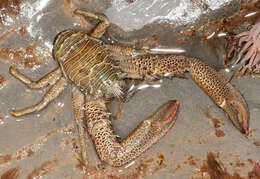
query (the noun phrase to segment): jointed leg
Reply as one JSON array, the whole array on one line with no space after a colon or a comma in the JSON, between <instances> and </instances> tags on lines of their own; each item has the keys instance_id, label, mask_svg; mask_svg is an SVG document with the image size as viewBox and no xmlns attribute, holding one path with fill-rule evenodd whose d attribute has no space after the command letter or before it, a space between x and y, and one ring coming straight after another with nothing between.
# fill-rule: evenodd
<instances>
[{"instance_id":1,"label":"jointed leg","mask_svg":"<svg viewBox=\"0 0 260 179\"><path fill-rule=\"evenodd\" d=\"M111 125L111 121L109 119L109 114L103 102L96 100L92 101L86 102L86 108L85 112L87 121L88 132L92 139L101 160L115 167L122 166L130 162L139 156L144 152L165 135L174 124L177 118L177 115L179 103L176 101L170 101L161 106L154 114L139 124L139 126L125 139L121 142L118 142Z\"/></svg>"},{"instance_id":2,"label":"jointed leg","mask_svg":"<svg viewBox=\"0 0 260 179\"><path fill-rule=\"evenodd\" d=\"M28 87L33 89L37 89L46 87L46 86L55 84L60 78L62 74L60 68L57 68L53 71L49 73L39 80L35 82L31 80L27 77L22 74L18 71L17 71L15 67L11 66L9 70L10 74L12 75L23 83Z\"/></svg>"},{"instance_id":3,"label":"jointed leg","mask_svg":"<svg viewBox=\"0 0 260 179\"><path fill-rule=\"evenodd\" d=\"M110 24L108 19L104 14L94 13L84 10L80 9L76 9L74 12L75 14L93 18L101 21L95 28L91 34L89 35L96 38L100 38L105 32L107 28L108 28Z\"/></svg>"},{"instance_id":4,"label":"jointed leg","mask_svg":"<svg viewBox=\"0 0 260 179\"><path fill-rule=\"evenodd\" d=\"M37 111L39 111L45 107L53 100L57 97L58 97L60 93L64 90L67 84L67 82L65 78L61 77L49 90L44 96L40 102L32 106L28 107L27 108L16 111L12 110L11 109L10 114L17 117L21 116Z\"/></svg>"},{"instance_id":5,"label":"jointed leg","mask_svg":"<svg viewBox=\"0 0 260 179\"><path fill-rule=\"evenodd\" d=\"M79 136L79 139L81 151L83 161L86 166L88 162L87 159L87 155L86 146L85 133L83 121L82 119L85 117L84 112L84 106L85 102L84 99L84 95L80 92L76 86L73 86L72 93L72 97L73 111L74 119L76 122L78 132Z\"/></svg>"}]
</instances>

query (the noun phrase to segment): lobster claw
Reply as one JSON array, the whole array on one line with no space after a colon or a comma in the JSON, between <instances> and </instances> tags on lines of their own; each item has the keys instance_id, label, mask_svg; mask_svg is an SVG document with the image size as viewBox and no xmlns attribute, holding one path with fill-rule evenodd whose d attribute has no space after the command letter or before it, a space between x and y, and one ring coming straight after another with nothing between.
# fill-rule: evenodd
<instances>
[{"instance_id":1,"label":"lobster claw","mask_svg":"<svg viewBox=\"0 0 260 179\"><path fill-rule=\"evenodd\" d=\"M214 69L208 65L197 59L192 58L189 62L189 71L191 74L193 79L209 96L215 103L225 111L235 127L244 134L248 135L249 131L249 112L247 104L244 98L240 92L236 88L232 86L229 82L224 76L220 74ZM238 113L240 115L242 122L239 121Z\"/></svg>"},{"instance_id":2,"label":"lobster claw","mask_svg":"<svg viewBox=\"0 0 260 179\"><path fill-rule=\"evenodd\" d=\"M220 105L219 105L227 114L229 118L232 122L235 127L243 133L247 135L248 135L249 131L249 117L250 119L249 113L248 106L242 95L241 96L240 92L229 83L227 83L226 86L229 90L231 96L232 93L232 95L229 99L222 101L224 102ZM239 114L240 116L242 121L240 123L239 118Z\"/></svg>"},{"instance_id":3,"label":"lobster claw","mask_svg":"<svg viewBox=\"0 0 260 179\"><path fill-rule=\"evenodd\" d=\"M144 55L135 56L130 60L127 58L118 58L120 68L123 72L127 74L125 77L136 79L148 79L148 80L174 76L183 77L183 72L189 72L190 76L199 87L221 108L226 112L229 118L237 129L248 136L249 130L249 112L247 104L244 98L240 92L229 83L229 79L223 73L221 74L209 65L200 60L196 58L191 58L180 55L171 55L173 54L165 55L155 55L148 54ZM109 48L115 51L118 50L122 50L122 48L116 47L111 47ZM240 121L238 115L240 115L242 123Z\"/></svg>"}]
</instances>

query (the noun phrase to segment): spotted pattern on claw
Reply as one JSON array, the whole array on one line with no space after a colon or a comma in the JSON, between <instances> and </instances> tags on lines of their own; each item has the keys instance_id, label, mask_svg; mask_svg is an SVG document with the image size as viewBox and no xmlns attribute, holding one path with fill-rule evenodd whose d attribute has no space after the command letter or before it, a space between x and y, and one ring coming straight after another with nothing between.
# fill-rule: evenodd
<instances>
[{"instance_id":1,"label":"spotted pattern on claw","mask_svg":"<svg viewBox=\"0 0 260 179\"><path fill-rule=\"evenodd\" d=\"M192 77L197 84L210 96L217 105L221 106L222 103L227 99L231 98L230 92L228 88L224 85L228 83L222 76L220 76L217 72L217 71L208 65L197 59L193 58L189 60L189 71L192 75Z\"/></svg>"},{"instance_id":2,"label":"spotted pattern on claw","mask_svg":"<svg viewBox=\"0 0 260 179\"><path fill-rule=\"evenodd\" d=\"M86 109L85 114L88 121L88 132L92 139L95 145L97 153L98 153L101 160L111 165L116 167L124 165L128 163L137 157L149 148L168 132L167 131L174 125L176 119L176 115L178 108L179 103L176 101L170 101L161 106L154 114L139 124L139 126L125 139L121 142L118 141L116 136L114 133L109 120L109 115L105 106L102 101L94 101L86 103Z\"/></svg>"},{"instance_id":3,"label":"spotted pattern on claw","mask_svg":"<svg viewBox=\"0 0 260 179\"><path fill-rule=\"evenodd\" d=\"M163 77L170 76L183 76L182 72L186 71L188 66L188 63L186 59L187 57L179 55L180 56L172 55L165 55L159 54L161 55L143 55L137 56L131 59L121 59L119 64L120 68L123 71L129 74L135 74L141 78L155 78L165 76Z\"/></svg>"},{"instance_id":4,"label":"spotted pattern on claw","mask_svg":"<svg viewBox=\"0 0 260 179\"><path fill-rule=\"evenodd\" d=\"M183 76L183 72L187 71L191 73L191 75L194 80L215 102L219 106L223 103L225 99L231 98L229 90L224 84L229 83L222 77L218 74L216 70L211 67L207 64L203 63L200 59L190 58L180 55L143 55L141 56L137 56L131 59L121 59L119 65L122 70L132 77L137 77L146 79L153 78L151 79L163 77ZM136 75L130 75L134 73Z\"/></svg>"},{"instance_id":5,"label":"spotted pattern on claw","mask_svg":"<svg viewBox=\"0 0 260 179\"><path fill-rule=\"evenodd\" d=\"M104 105L102 105L91 103L87 103L86 105L86 109L89 109L85 111L86 117L88 120L88 132L91 136L95 144L96 150L99 155L99 156L102 161L106 161L115 155L117 155L113 153L115 147L120 147L119 145L115 145L118 143L116 139L116 137L111 127L109 119L109 115Z\"/></svg>"},{"instance_id":6,"label":"spotted pattern on claw","mask_svg":"<svg viewBox=\"0 0 260 179\"><path fill-rule=\"evenodd\" d=\"M109 95L121 96L122 92L120 86L118 76L119 71L114 65L109 53L105 48L102 41L89 36L85 33L81 31L71 30L66 30L59 34L55 42L53 51L55 59L59 62L65 76L82 90L87 90L88 93L97 97L104 95L104 94Z\"/></svg>"},{"instance_id":7,"label":"spotted pattern on claw","mask_svg":"<svg viewBox=\"0 0 260 179\"><path fill-rule=\"evenodd\" d=\"M214 102L226 112L229 118L237 129L243 133L248 134L249 118L249 113L247 104L244 98L241 93L232 86L225 77L221 75L214 69L200 60L195 58L191 58L179 55L140 55L138 56L134 56L130 59L118 58L119 65L123 72L127 73L126 77L141 79L153 80L154 79L159 79L163 77L171 77L176 76L185 77L184 72L189 72L194 80L208 95ZM241 125L238 116L238 112L241 117L243 125ZM116 48L112 48L112 50L117 50Z\"/></svg>"}]
</instances>

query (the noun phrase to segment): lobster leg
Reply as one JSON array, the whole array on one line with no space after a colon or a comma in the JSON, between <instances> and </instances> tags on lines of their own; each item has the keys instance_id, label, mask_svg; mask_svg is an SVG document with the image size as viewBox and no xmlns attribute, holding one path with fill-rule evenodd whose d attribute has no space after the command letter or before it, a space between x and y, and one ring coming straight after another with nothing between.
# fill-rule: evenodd
<instances>
[{"instance_id":1,"label":"lobster leg","mask_svg":"<svg viewBox=\"0 0 260 179\"><path fill-rule=\"evenodd\" d=\"M49 90L44 96L40 102L32 106L19 110L11 110L10 113L12 115L16 117L17 117L32 113L33 112L42 110L45 107L53 100L57 97L58 97L60 93L64 90L67 85L67 82L65 78L61 77Z\"/></svg>"},{"instance_id":2,"label":"lobster leg","mask_svg":"<svg viewBox=\"0 0 260 179\"><path fill-rule=\"evenodd\" d=\"M111 126L111 122L109 118L109 114L105 106L104 101L99 100L95 100L86 102L86 111L85 111L87 122L88 128L88 132L92 139L95 145L97 153L102 161L116 167L122 166L128 163L136 158L144 152L149 148L168 132L169 129L174 125L177 118L177 114L179 103L178 101L170 101L161 106L154 114L139 124L139 126L125 139L121 142L118 142L116 137Z\"/></svg>"},{"instance_id":3,"label":"lobster leg","mask_svg":"<svg viewBox=\"0 0 260 179\"><path fill-rule=\"evenodd\" d=\"M125 75L122 77L127 77L137 79L148 79L148 80L161 78L166 77L179 76L183 77L183 72L189 72L194 80L209 96L214 102L226 112L229 118L237 129L243 133L248 134L249 122L249 114L248 107L242 94L231 85L227 80L217 73L217 71L211 67L200 60L194 58L190 58L180 55L164 55L160 54L156 55L147 53L146 55L140 55L129 57L123 58L123 56L115 59L119 65L119 67ZM238 118L237 111L240 114L243 124L241 124ZM125 49L126 52L120 52L122 53L131 53L132 50L128 51L126 47ZM118 53L115 49L113 53ZM122 47L121 50L124 50Z\"/></svg>"},{"instance_id":4,"label":"lobster leg","mask_svg":"<svg viewBox=\"0 0 260 179\"><path fill-rule=\"evenodd\" d=\"M81 15L92 18L99 20L100 20L99 24L95 27L90 35L92 37L98 38L102 37L102 36L105 32L108 27L109 27L110 23L108 19L104 14L94 13L84 10L80 9L76 9L74 12L75 14L80 15Z\"/></svg>"},{"instance_id":5,"label":"lobster leg","mask_svg":"<svg viewBox=\"0 0 260 179\"><path fill-rule=\"evenodd\" d=\"M84 111L84 105L85 103L84 96L79 90L76 86L73 86L72 91L72 95L73 113L74 119L76 122L78 132L79 136L79 140L81 148L82 158L85 165L88 163L87 160L87 153L86 146L85 133L83 121L84 116L85 118Z\"/></svg>"},{"instance_id":6,"label":"lobster leg","mask_svg":"<svg viewBox=\"0 0 260 179\"><path fill-rule=\"evenodd\" d=\"M60 68L57 68L53 71L43 77L38 81L35 82L31 80L18 71L17 70L15 67L11 66L9 70L10 74L12 75L23 83L28 87L33 89L37 89L46 87L46 86L55 84L60 78L62 74Z\"/></svg>"}]
</instances>

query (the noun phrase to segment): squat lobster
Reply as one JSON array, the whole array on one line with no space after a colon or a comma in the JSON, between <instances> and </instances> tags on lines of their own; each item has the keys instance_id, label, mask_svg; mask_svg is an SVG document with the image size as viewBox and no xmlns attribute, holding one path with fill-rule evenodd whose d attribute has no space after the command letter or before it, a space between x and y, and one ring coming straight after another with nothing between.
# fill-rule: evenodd
<instances>
[{"instance_id":1,"label":"squat lobster","mask_svg":"<svg viewBox=\"0 0 260 179\"><path fill-rule=\"evenodd\" d=\"M174 124L177 118L177 114L179 103L178 101L169 101L163 105L150 117L145 120L125 139L121 142L118 142L112 128L107 109L104 100L107 96L113 96L121 98L123 94L120 81L125 78L153 80L159 78L175 76L184 76L183 72L188 71L190 72L195 82L210 96L214 102L226 112L233 123L240 131L247 134L248 130L249 113L246 102L238 90L235 89L230 83L219 76L215 70L208 65L195 58L189 58L180 55L162 54L157 54L153 50L136 49L114 45L105 44L99 39L104 33L109 26L109 20L103 15L77 9L74 14L82 15L99 20L101 21L89 35L82 31L69 29L58 34L54 43L53 53L55 60L59 62L59 67L35 83L20 73L13 67L10 68L10 73L30 88L42 88L48 85L53 85L50 89L44 96L42 100L37 104L18 111L9 111L12 115L17 117L41 110L45 107L63 91L69 82L72 86L72 98L74 118L77 122L83 159L87 160L84 135L84 129L81 121L86 117L87 123L87 130L92 139L101 160L102 161L116 167L124 165L135 159L165 135ZM242 118L243 124L238 121L237 110Z\"/></svg>"}]
</instances>

